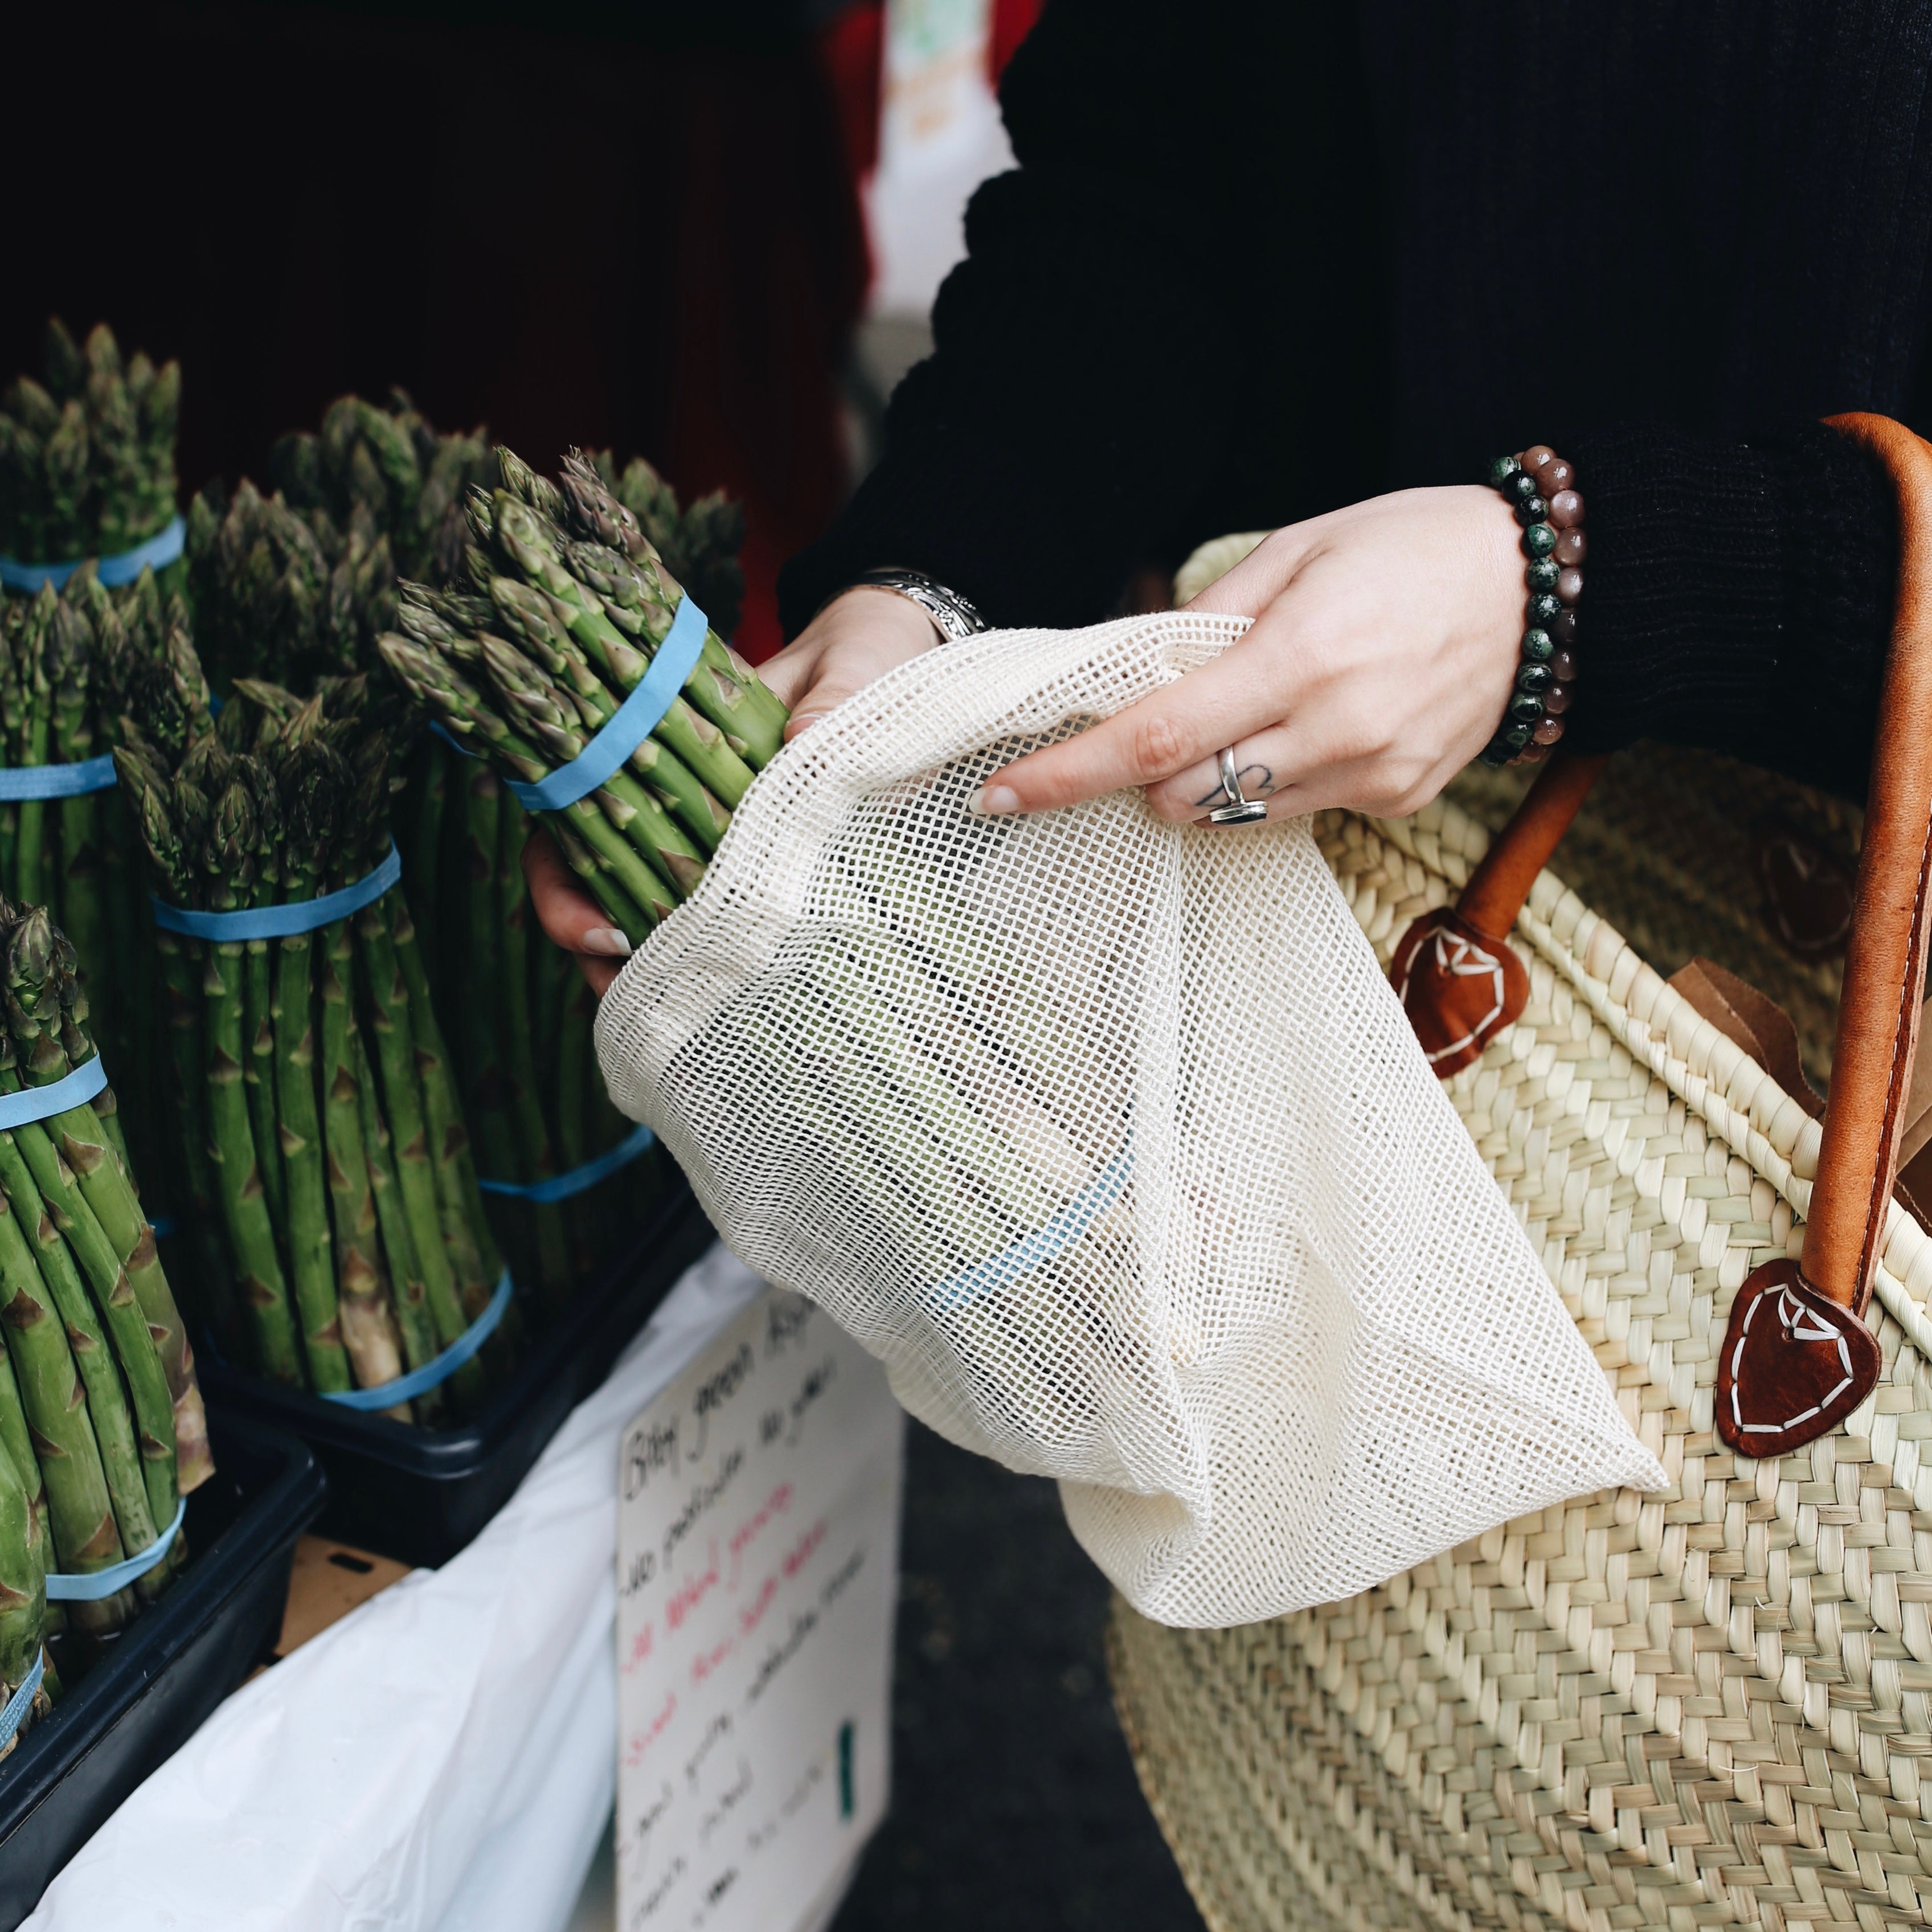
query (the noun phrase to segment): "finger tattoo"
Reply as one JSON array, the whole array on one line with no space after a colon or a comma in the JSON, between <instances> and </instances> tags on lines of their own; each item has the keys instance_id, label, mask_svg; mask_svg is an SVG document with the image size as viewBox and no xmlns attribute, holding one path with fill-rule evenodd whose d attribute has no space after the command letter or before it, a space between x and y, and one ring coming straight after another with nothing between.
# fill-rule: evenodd
<instances>
[{"instance_id":1,"label":"finger tattoo","mask_svg":"<svg viewBox=\"0 0 1932 1932\"><path fill-rule=\"evenodd\" d=\"M1245 794L1263 796L1271 796L1278 788L1270 767L1257 762L1241 769L1237 774L1237 782ZM1214 806L1226 797L1225 788L1218 782L1209 794L1193 802L1196 808L1207 808Z\"/></svg>"}]
</instances>

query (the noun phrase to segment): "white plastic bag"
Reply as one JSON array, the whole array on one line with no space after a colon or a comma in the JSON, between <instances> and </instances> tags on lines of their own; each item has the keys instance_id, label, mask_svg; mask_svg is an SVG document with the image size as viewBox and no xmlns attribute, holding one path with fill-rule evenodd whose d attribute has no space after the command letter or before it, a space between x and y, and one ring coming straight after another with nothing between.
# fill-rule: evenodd
<instances>
[{"instance_id":1,"label":"white plastic bag","mask_svg":"<svg viewBox=\"0 0 1932 1932\"><path fill-rule=\"evenodd\" d=\"M1522 1512L1605 1486L1661 1483L1437 1082L1303 822L1226 830L1164 824L1132 791L1027 820L976 818L965 802L1003 762L1127 705L1228 646L1246 620L1178 612L1072 632L998 632L934 651L890 674L794 742L747 796L699 890L628 962L599 1013L601 1059L617 1104L662 1136L730 1246L760 1274L818 1301L885 1364L898 1398L940 1433L1019 1470L1057 1477L1074 1534L1138 1610L1175 1624L1228 1625L1346 1596Z\"/></svg>"}]
</instances>

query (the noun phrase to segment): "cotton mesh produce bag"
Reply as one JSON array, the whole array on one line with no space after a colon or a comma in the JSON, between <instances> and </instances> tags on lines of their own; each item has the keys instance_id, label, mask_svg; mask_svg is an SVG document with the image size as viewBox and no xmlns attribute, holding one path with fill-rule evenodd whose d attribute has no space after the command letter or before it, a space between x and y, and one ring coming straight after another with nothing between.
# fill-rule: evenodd
<instances>
[{"instance_id":1,"label":"cotton mesh produce bag","mask_svg":"<svg viewBox=\"0 0 1932 1932\"><path fill-rule=\"evenodd\" d=\"M904 1406L941 1435L1017 1470L1058 1478L1074 1534L1135 1607L1164 1623L1226 1626L1345 1597L1522 1513L1604 1486L1662 1483L1447 1099L1303 820L1240 830L1165 824L1135 790L1028 819L978 818L967 802L992 770L1142 698L1232 644L1246 620L1184 612L1124 620L1078 632L995 632L929 652L884 677L793 742L746 796L697 893L632 956L601 1007L598 1043L613 1097L663 1138L729 1246L763 1277L808 1295L883 1361Z\"/></svg>"}]
</instances>

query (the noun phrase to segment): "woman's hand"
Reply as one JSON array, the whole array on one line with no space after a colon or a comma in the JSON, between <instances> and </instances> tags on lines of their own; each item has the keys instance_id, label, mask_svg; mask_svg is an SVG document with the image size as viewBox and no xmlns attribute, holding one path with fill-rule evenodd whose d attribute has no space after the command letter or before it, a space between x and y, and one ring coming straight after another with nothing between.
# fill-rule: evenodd
<instances>
[{"instance_id":1,"label":"woman's hand","mask_svg":"<svg viewBox=\"0 0 1932 1932\"><path fill-rule=\"evenodd\" d=\"M975 808L992 814L1040 812L1141 785L1158 816L1177 823L1199 818L1224 800L1216 755L1230 746L1244 794L1268 800L1270 818L1296 817L1333 805L1399 817L1424 805L1488 743L1511 694L1524 619L1525 562L1512 510L1496 490L1472 486L1412 490L1384 496L1276 531L1188 608L1254 616L1252 628L1219 658L1072 740L1025 757L991 776L975 798Z\"/></svg>"},{"instance_id":2,"label":"woman's hand","mask_svg":"<svg viewBox=\"0 0 1932 1932\"><path fill-rule=\"evenodd\" d=\"M889 670L936 646L940 638L933 623L912 601L889 589L862 586L848 590L829 603L794 642L760 668L760 676L793 713L784 732L788 742Z\"/></svg>"},{"instance_id":3,"label":"woman's hand","mask_svg":"<svg viewBox=\"0 0 1932 1932\"><path fill-rule=\"evenodd\" d=\"M794 642L760 668L764 680L793 711L785 734L789 740L881 674L936 644L938 634L926 616L908 599L886 590L859 586L836 598ZM589 983L600 998L614 981L631 948L572 873L548 832L538 829L526 842L521 859L532 904L544 932L554 944L573 955Z\"/></svg>"},{"instance_id":4,"label":"woman's hand","mask_svg":"<svg viewBox=\"0 0 1932 1932\"><path fill-rule=\"evenodd\" d=\"M610 924L602 908L574 877L549 831L539 826L526 840L520 857L531 901L543 930L551 941L572 955L593 991L601 998L613 982L632 949L624 934Z\"/></svg>"}]
</instances>

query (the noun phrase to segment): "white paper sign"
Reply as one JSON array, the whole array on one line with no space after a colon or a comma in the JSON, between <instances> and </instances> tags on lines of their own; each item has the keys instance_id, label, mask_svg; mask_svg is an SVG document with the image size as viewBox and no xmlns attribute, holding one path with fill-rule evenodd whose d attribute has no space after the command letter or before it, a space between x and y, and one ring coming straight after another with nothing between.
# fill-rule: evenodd
<instances>
[{"instance_id":1,"label":"white paper sign","mask_svg":"<svg viewBox=\"0 0 1932 1932\"><path fill-rule=\"evenodd\" d=\"M621 1438L618 1550L619 1786L616 1840L620 1932L784 1932L799 1924L884 1815L888 1790L890 1690L903 1420L878 1364L802 1298L772 1290L759 1298L688 1370L634 1419Z\"/></svg>"}]
</instances>

